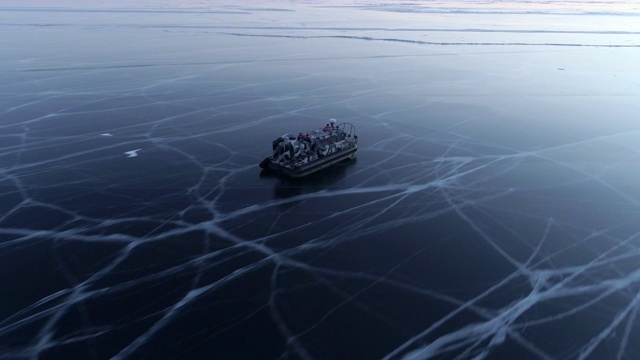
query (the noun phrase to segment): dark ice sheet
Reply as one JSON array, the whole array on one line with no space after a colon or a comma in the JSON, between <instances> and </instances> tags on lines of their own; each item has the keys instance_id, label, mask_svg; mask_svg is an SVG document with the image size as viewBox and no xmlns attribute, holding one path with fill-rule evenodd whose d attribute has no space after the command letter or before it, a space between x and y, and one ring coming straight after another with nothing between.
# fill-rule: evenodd
<instances>
[{"instance_id":1,"label":"dark ice sheet","mask_svg":"<svg viewBox=\"0 0 640 360\"><path fill-rule=\"evenodd\" d=\"M249 359L294 358L342 359L399 358L615 358L634 359L640 356L637 314L640 285L640 156L638 45L632 14L529 15L505 19L495 14L436 14L416 8L345 8L309 7L281 2L271 7L207 6L176 9L159 7L9 8L0 11L0 239L0 359L202 358ZM356 124L360 141L358 158L304 180L289 180L260 172L257 163L269 154L272 139L286 132L307 130L323 125L330 117Z\"/></svg>"}]
</instances>

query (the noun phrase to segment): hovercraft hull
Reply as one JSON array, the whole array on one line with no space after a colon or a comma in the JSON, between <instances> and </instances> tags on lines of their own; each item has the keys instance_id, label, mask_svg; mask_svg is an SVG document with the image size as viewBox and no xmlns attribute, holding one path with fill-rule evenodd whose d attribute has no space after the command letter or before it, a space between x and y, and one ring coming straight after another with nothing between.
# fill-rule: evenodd
<instances>
[{"instance_id":1,"label":"hovercraft hull","mask_svg":"<svg viewBox=\"0 0 640 360\"><path fill-rule=\"evenodd\" d=\"M297 178L304 177L322 170L340 162L350 159L354 159L357 151L357 145L344 149L320 158L312 162L300 165L301 166L286 166L273 161L273 157L266 157L260 164L260 168L268 169L292 178Z\"/></svg>"}]
</instances>

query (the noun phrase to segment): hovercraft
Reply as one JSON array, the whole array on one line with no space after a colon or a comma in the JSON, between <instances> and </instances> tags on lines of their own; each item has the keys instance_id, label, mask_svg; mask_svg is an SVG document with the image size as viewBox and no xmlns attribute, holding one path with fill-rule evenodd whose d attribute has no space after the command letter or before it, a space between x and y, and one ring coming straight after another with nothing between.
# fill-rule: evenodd
<instances>
[{"instance_id":1,"label":"hovercraft","mask_svg":"<svg viewBox=\"0 0 640 360\"><path fill-rule=\"evenodd\" d=\"M259 165L262 169L268 169L295 178L306 176L328 167L344 160L356 158L358 138L355 132L355 127L349 123L336 124L336 120L332 119L325 127L304 133L300 132L297 136L290 134L283 135L272 142L273 155L264 159Z\"/></svg>"}]
</instances>

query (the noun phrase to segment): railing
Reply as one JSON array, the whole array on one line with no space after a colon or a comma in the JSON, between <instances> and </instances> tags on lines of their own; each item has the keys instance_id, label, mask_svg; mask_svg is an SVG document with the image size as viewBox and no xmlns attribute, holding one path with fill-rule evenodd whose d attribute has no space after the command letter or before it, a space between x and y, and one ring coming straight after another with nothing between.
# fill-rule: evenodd
<instances>
[{"instance_id":1,"label":"railing","mask_svg":"<svg viewBox=\"0 0 640 360\"><path fill-rule=\"evenodd\" d=\"M343 131L347 134L347 138L349 138L357 140L356 130L354 125L350 123L342 123L337 126L337 128Z\"/></svg>"}]
</instances>

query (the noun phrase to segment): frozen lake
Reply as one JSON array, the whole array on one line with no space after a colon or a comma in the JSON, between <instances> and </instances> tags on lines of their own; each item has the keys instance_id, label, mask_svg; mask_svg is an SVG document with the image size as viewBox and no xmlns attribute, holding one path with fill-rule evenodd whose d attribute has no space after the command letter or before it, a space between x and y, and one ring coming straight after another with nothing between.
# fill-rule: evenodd
<instances>
[{"instance_id":1,"label":"frozen lake","mask_svg":"<svg viewBox=\"0 0 640 360\"><path fill-rule=\"evenodd\" d=\"M130 4L115 0L92 3L6 0L0 8L0 359L171 359L636 359L640 357L640 115L640 5L636 2L479 2L256 1L249 5L207 0L186 5L174 0ZM271 153L271 141L282 134L319 128L331 118L356 125L359 139L358 157L304 180L291 180L260 171L257 164Z\"/></svg>"}]
</instances>

